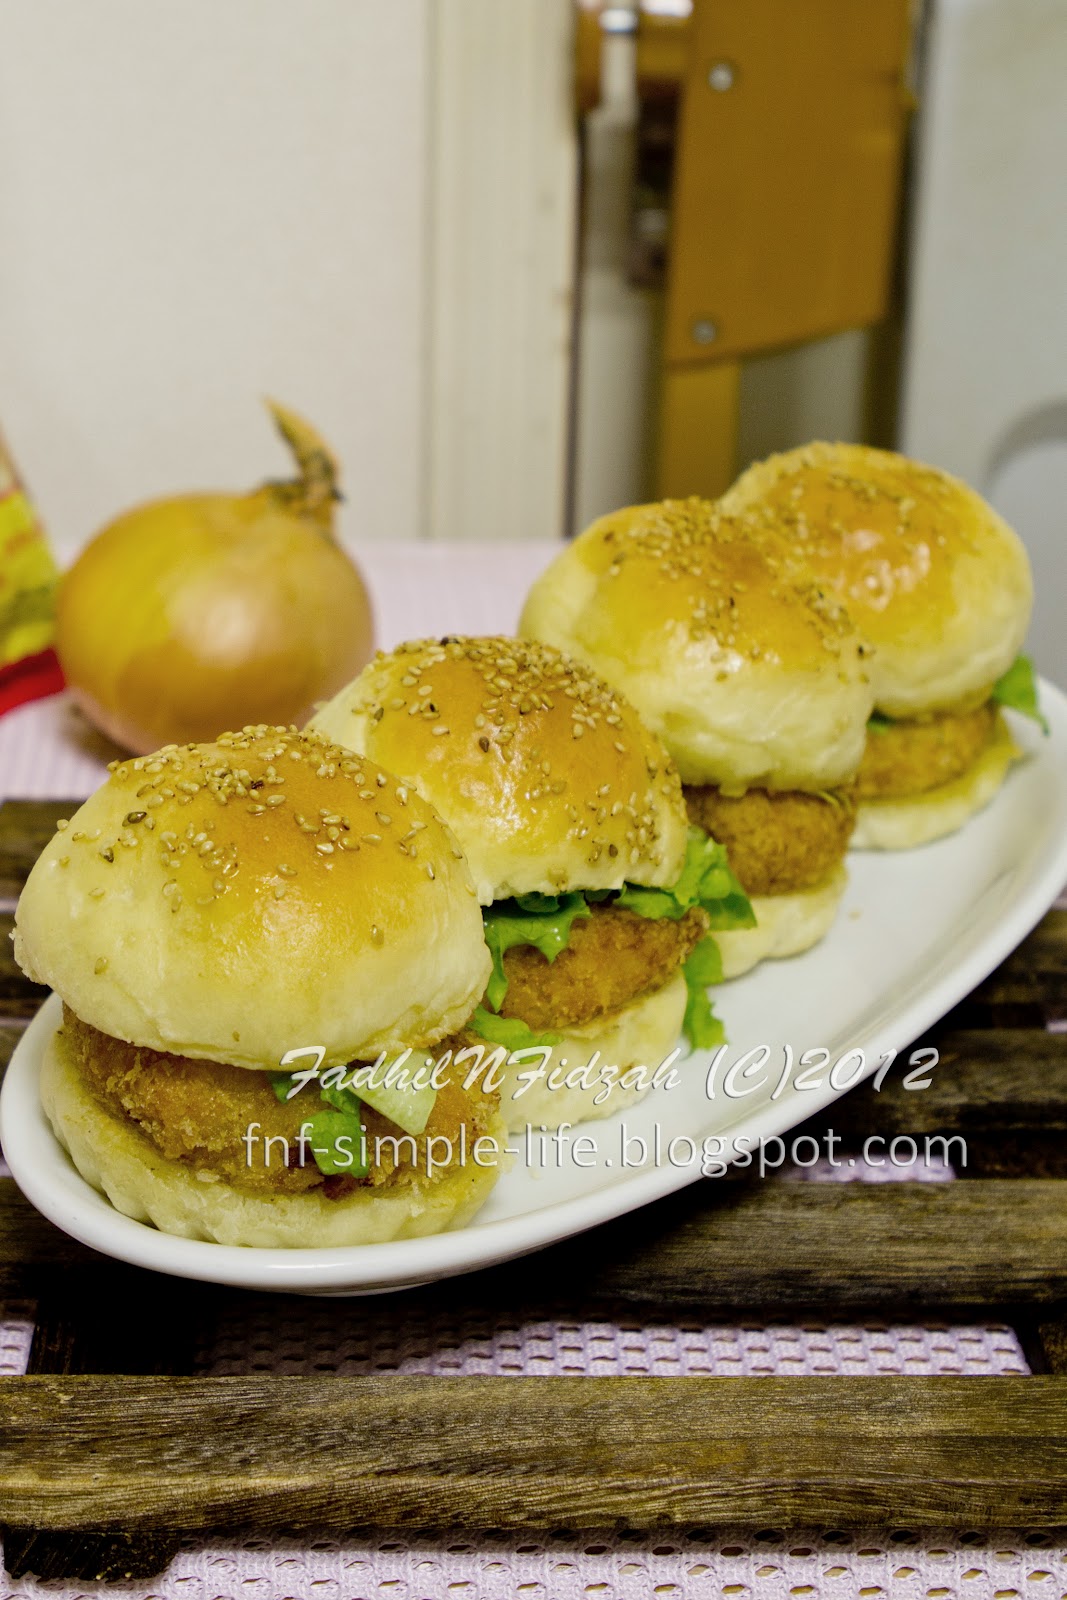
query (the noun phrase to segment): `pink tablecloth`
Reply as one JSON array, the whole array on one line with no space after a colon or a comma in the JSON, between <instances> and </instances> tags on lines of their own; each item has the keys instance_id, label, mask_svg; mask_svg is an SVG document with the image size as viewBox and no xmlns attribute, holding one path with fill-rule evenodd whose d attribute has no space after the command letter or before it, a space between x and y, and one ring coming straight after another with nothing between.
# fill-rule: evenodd
<instances>
[{"instance_id":1,"label":"pink tablecloth","mask_svg":"<svg viewBox=\"0 0 1067 1600\"><path fill-rule=\"evenodd\" d=\"M859 1596L964 1600L1067 1597L1067 1545L1019 1529L995 1543L962 1527L919 1539L907 1530L814 1530L786 1539L779 1530L698 1530L653 1540L610 1533L580 1538L568 1532L515 1541L487 1536L441 1544L395 1531L299 1546L262 1538L187 1546L156 1584L108 1589L117 1596L157 1596L164 1600L371 1600L471 1600L507 1596L530 1600L645 1600L654 1595L683 1600L725 1595L839 1600ZM671 1327L645 1325L624 1315L609 1321L507 1320L482 1323L456 1315L431 1327L401 1322L384 1299L370 1337L339 1339L329 1307L315 1302L292 1321L253 1310L222 1328L201 1358L204 1372L221 1374L266 1370L289 1372L574 1373L1025 1373L1028 1369L1014 1333L1006 1326L888 1326L883 1323L725 1326L690 1320ZM425 545L373 545L359 552L376 602L379 643L387 648L404 638L434 633L512 631L529 582L552 555L550 545ZM0 797L74 798L91 792L114 752L87 729L62 695L0 718ZM32 1323L32 1305L0 1307L0 1371L19 1372L24 1365ZM102 1592L94 1585L44 1589L0 1579L0 1600L18 1596L67 1600ZM900 1170L892 1177L952 1181L951 1172Z\"/></svg>"}]
</instances>

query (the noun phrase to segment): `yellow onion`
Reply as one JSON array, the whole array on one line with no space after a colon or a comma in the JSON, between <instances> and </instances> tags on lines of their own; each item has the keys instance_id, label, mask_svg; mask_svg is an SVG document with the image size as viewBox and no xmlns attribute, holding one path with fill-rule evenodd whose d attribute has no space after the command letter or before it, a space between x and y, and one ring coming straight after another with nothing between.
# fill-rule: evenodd
<instances>
[{"instance_id":1,"label":"yellow onion","mask_svg":"<svg viewBox=\"0 0 1067 1600\"><path fill-rule=\"evenodd\" d=\"M257 723L303 725L316 702L331 696L361 670L374 650L371 608L359 570L334 539L337 463L308 423L268 401L278 428L295 456L299 474L293 481L270 482L245 495L195 494L146 503L117 518L96 536L61 580L58 596L56 649L71 691L91 721L121 745L142 754L167 743L209 740L222 731Z\"/></svg>"}]
</instances>

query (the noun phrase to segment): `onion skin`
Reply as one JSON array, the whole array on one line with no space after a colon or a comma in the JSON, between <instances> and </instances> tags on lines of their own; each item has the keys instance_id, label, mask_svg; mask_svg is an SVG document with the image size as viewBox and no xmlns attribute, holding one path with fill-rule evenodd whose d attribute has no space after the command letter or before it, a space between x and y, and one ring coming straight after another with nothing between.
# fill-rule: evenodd
<instances>
[{"instance_id":1,"label":"onion skin","mask_svg":"<svg viewBox=\"0 0 1067 1600\"><path fill-rule=\"evenodd\" d=\"M145 754L163 744L208 741L223 731L259 723L303 726L317 702L334 694L361 670L374 651L371 604L357 567L333 539L335 470L332 458L309 426L279 407L272 407L278 425L297 456L302 476L291 483L267 484L247 495L197 494L150 502L120 516L93 539L61 581L57 601L57 652L73 697L93 723L123 748Z\"/></svg>"}]
</instances>

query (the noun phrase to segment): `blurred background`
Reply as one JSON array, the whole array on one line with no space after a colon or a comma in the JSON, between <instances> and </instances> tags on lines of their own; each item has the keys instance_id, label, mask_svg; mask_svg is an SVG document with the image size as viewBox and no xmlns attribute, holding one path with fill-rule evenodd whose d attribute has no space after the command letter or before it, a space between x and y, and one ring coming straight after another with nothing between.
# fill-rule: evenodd
<instances>
[{"instance_id":1,"label":"blurred background","mask_svg":"<svg viewBox=\"0 0 1067 1600\"><path fill-rule=\"evenodd\" d=\"M1039 577L1034 649L1043 670L1067 682L1067 647L1059 622L1067 496L1067 9L1062 0L658 0L624 6L572 0L198 0L148 7L135 0L1 0L0 24L0 424L62 563L119 509L148 497L198 487L239 487L283 466L258 400L270 392L314 419L343 462L345 536L355 541L542 540L564 536L613 506L661 494L718 493L752 459L816 436L893 445L963 475L1017 524Z\"/></svg>"}]
</instances>

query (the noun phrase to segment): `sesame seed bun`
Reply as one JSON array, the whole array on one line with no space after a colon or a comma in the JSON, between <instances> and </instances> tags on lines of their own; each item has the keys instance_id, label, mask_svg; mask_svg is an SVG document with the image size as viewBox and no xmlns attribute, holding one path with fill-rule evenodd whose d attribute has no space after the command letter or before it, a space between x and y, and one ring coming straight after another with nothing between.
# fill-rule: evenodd
<instances>
[{"instance_id":1,"label":"sesame seed bun","mask_svg":"<svg viewBox=\"0 0 1067 1600\"><path fill-rule=\"evenodd\" d=\"M1032 603L1032 580L1026 550L1010 526L973 490L949 474L897 454L856 445L816 443L761 462L744 473L722 502L727 508L755 515L793 542L847 606L859 631L874 647L871 669L877 707L890 716L907 717L950 707L975 695L984 696L1015 658L1026 634Z\"/></svg>"},{"instance_id":2,"label":"sesame seed bun","mask_svg":"<svg viewBox=\"0 0 1067 1600\"><path fill-rule=\"evenodd\" d=\"M1005 779L1012 764L1022 756L999 712L988 742L972 765L954 780L912 796L862 801L857 808L856 824L851 843L853 848L886 850L912 848L954 832L989 803Z\"/></svg>"},{"instance_id":3,"label":"sesame seed bun","mask_svg":"<svg viewBox=\"0 0 1067 1600\"><path fill-rule=\"evenodd\" d=\"M340 1198L327 1198L320 1189L299 1194L263 1196L240 1189L213 1174L164 1157L130 1120L107 1111L89 1091L65 1048L61 1031L50 1041L41 1070L41 1101L57 1135L84 1179L105 1194L119 1212L173 1235L230 1245L285 1248L318 1248L371 1244L436 1233L465 1225L484 1202L501 1172L488 1145L482 1147L488 1164L458 1163L428 1179L421 1174L405 1185L359 1188ZM507 1137L499 1115L488 1133L502 1151Z\"/></svg>"},{"instance_id":4,"label":"sesame seed bun","mask_svg":"<svg viewBox=\"0 0 1067 1600\"><path fill-rule=\"evenodd\" d=\"M696 498L628 508L599 519L567 547L534 584L522 613L520 632L569 650L621 689L667 746L687 784L715 784L736 793L751 787L822 790L847 780L859 764L872 700L861 644L843 609L800 567L783 541L757 532L742 519L724 516L714 504Z\"/></svg>"},{"instance_id":5,"label":"sesame seed bun","mask_svg":"<svg viewBox=\"0 0 1067 1600\"><path fill-rule=\"evenodd\" d=\"M25 886L16 913L15 954L24 972L55 989L81 1019L105 1033L140 1046L255 1069L275 1069L290 1048L322 1045L327 1065L375 1057L380 1050L432 1044L467 1020L491 968L469 873L452 836L425 801L376 766L314 735L261 727L123 762L44 849Z\"/></svg>"},{"instance_id":6,"label":"sesame seed bun","mask_svg":"<svg viewBox=\"0 0 1067 1600\"><path fill-rule=\"evenodd\" d=\"M469 860L481 902L525 893L620 888L625 881L662 886L675 882L685 855L687 820L679 778L662 746L641 722L634 708L584 666L540 643L505 637L461 637L408 642L389 654L379 654L361 675L315 715L310 727L387 765L419 789L451 826Z\"/></svg>"}]
</instances>

